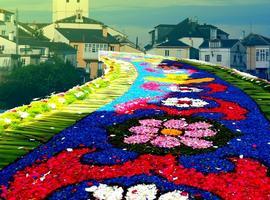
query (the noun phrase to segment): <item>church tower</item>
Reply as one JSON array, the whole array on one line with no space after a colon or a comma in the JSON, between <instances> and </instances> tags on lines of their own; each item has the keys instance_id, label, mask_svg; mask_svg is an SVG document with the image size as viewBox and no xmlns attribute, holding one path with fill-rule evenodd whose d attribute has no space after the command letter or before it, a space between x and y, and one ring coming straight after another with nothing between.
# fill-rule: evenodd
<instances>
[{"instance_id":1,"label":"church tower","mask_svg":"<svg viewBox=\"0 0 270 200\"><path fill-rule=\"evenodd\" d=\"M81 16L89 17L89 0L52 0L53 2L53 22L69 17L78 14L76 13L80 13L83 15Z\"/></svg>"}]
</instances>

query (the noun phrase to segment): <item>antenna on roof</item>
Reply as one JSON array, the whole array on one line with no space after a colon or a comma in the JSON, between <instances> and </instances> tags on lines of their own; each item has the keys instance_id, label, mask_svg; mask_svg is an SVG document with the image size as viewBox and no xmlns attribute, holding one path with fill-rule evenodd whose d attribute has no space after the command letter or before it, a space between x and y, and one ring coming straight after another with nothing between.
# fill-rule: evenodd
<instances>
[{"instance_id":1,"label":"antenna on roof","mask_svg":"<svg viewBox=\"0 0 270 200\"><path fill-rule=\"evenodd\" d=\"M139 42L139 39L137 35L136 40L136 49L138 49L139 45L138 46Z\"/></svg>"},{"instance_id":2,"label":"antenna on roof","mask_svg":"<svg viewBox=\"0 0 270 200\"><path fill-rule=\"evenodd\" d=\"M250 25L250 33L253 33L253 24L251 20Z\"/></svg>"},{"instance_id":3,"label":"antenna on roof","mask_svg":"<svg viewBox=\"0 0 270 200\"><path fill-rule=\"evenodd\" d=\"M17 61L18 63L19 48L19 27L18 29L19 21L19 13L17 8L16 10L16 51Z\"/></svg>"},{"instance_id":4,"label":"antenna on roof","mask_svg":"<svg viewBox=\"0 0 270 200\"><path fill-rule=\"evenodd\" d=\"M246 31L244 30L243 29L242 34L243 40L246 36Z\"/></svg>"}]
</instances>

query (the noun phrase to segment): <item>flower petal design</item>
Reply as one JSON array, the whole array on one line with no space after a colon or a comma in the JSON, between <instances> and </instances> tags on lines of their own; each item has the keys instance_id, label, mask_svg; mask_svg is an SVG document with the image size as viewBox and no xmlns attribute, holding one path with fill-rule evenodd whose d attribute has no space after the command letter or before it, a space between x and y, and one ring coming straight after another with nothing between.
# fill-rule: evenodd
<instances>
[{"instance_id":1,"label":"flower petal design","mask_svg":"<svg viewBox=\"0 0 270 200\"><path fill-rule=\"evenodd\" d=\"M177 120L171 119L173 120L169 120L163 124L166 128L173 129L181 129L179 130L183 129L188 126L188 124L185 119Z\"/></svg>"},{"instance_id":2,"label":"flower petal design","mask_svg":"<svg viewBox=\"0 0 270 200\"><path fill-rule=\"evenodd\" d=\"M154 136L149 134L147 136L147 134L145 135L133 135L124 139L124 142L127 144L144 144L150 141Z\"/></svg>"},{"instance_id":3,"label":"flower petal design","mask_svg":"<svg viewBox=\"0 0 270 200\"><path fill-rule=\"evenodd\" d=\"M194 149L204 149L209 148L213 146L213 142L204 140L202 139L195 138L185 137L180 137L180 139L181 143L182 143L187 146L192 147Z\"/></svg>"},{"instance_id":4,"label":"flower petal design","mask_svg":"<svg viewBox=\"0 0 270 200\"><path fill-rule=\"evenodd\" d=\"M129 130L130 132L141 135L144 134L154 134L158 133L159 129L158 128L143 126L133 126L135 127L131 127Z\"/></svg>"},{"instance_id":5,"label":"flower petal design","mask_svg":"<svg viewBox=\"0 0 270 200\"><path fill-rule=\"evenodd\" d=\"M142 126L155 127L160 127L162 123L162 121L161 120L151 119L147 119L143 120L139 120L139 122Z\"/></svg>"},{"instance_id":6,"label":"flower petal design","mask_svg":"<svg viewBox=\"0 0 270 200\"><path fill-rule=\"evenodd\" d=\"M188 194L185 194L181 191L177 190L175 191L166 193L160 196L159 200L188 200L189 198Z\"/></svg>"},{"instance_id":7,"label":"flower petal design","mask_svg":"<svg viewBox=\"0 0 270 200\"><path fill-rule=\"evenodd\" d=\"M218 133L210 129L203 129L195 130L197 129L193 130L185 131L185 136L193 137L198 138L208 137L212 137L216 135Z\"/></svg>"},{"instance_id":8,"label":"flower petal design","mask_svg":"<svg viewBox=\"0 0 270 200\"><path fill-rule=\"evenodd\" d=\"M197 93L203 91L203 90L198 88L192 87L182 87L178 85L171 85L169 88L170 91L175 92L188 93L195 92Z\"/></svg>"},{"instance_id":9,"label":"flower petal design","mask_svg":"<svg viewBox=\"0 0 270 200\"><path fill-rule=\"evenodd\" d=\"M207 105L208 105L208 103L200 99L195 99L186 97L184 98L169 98L165 100L162 101L162 103L166 106L173 106L181 108L182 108L197 107L195 108L203 107Z\"/></svg>"},{"instance_id":10,"label":"flower petal design","mask_svg":"<svg viewBox=\"0 0 270 200\"><path fill-rule=\"evenodd\" d=\"M141 184L129 188L126 195L126 200L152 200L156 199L157 191L156 185L153 184L149 185Z\"/></svg>"},{"instance_id":11,"label":"flower petal design","mask_svg":"<svg viewBox=\"0 0 270 200\"><path fill-rule=\"evenodd\" d=\"M208 129L212 127L212 125L206 122L194 122L196 123L189 124L187 128L188 129L194 130L201 129Z\"/></svg>"},{"instance_id":12,"label":"flower petal design","mask_svg":"<svg viewBox=\"0 0 270 200\"><path fill-rule=\"evenodd\" d=\"M86 188L85 191L88 192L93 193L93 197L94 197L99 200L119 200L123 199L123 193L124 191L122 187L114 186L110 186L103 184L98 185L100 186L93 186L89 188Z\"/></svg>"},{"instance_id":13,"label":"flower petal design","mask_svg":"<svg viewBox=\"0 0 270 200\"><path fill-rule=\"evenodd\" d=\"M169 136L160 136L156 137L153 141L152 139L151 144L158 147L167 148L173 148L181 145L181 144L178 138Z\"/></svg>"}]
</instances>

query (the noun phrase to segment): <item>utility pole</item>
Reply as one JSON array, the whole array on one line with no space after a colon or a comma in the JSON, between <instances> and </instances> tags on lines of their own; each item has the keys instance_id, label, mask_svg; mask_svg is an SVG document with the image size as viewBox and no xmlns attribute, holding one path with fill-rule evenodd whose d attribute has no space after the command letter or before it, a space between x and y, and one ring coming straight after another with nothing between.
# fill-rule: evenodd
<instances>
[{"instance_id":1,"label":"utility pole","mask_svg":"<svg viewBox=\"0 0 270 200\"><path fill-rule=\"evenodd\" d=\"M18 65L15 67L19 67L19 27L18 29L19 22L19 18L18 9L16 9L16 20L15 24L16 30L16 61L17 61L16 65Z\"/></svg>"}]
</instances>

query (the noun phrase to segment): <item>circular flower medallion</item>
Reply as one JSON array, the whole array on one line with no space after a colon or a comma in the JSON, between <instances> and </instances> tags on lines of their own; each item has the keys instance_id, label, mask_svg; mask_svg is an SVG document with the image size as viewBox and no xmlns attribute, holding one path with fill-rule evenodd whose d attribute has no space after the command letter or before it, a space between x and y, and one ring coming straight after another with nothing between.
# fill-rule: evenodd
<instances>
[{"instance_id":1,"label":"circular flower medallion","mask_svg":"<svg viewBox=\"0 0 270 200\"><path fill-rule=\"evenodd\" d=\"M111 136L110 137L111 142L115 145L142 153L156 153L158 154L163 153L186 154L193 154L212 151L221 146L225 145L230 140L236 136L223 126L215 122L198 118L174 118L170 115L165 117L161 117L141 119L132 119L125 122L125 123L109 127L108 130Z\"/></svg>"},{"instance_id":2,"label":"circular flower medallion","mask_svg":"<svg viewBox=\"0 0 270 200\"><path fill-rule=\"evenodd\" d=\"M154 184L139 184L128 188L124 188L120 186L111 186L104 184L100 184L100 185L87 188L85 188L85 191L90 193L90 195L94 198L98 200L120 200L124 199L129 200L187 200L191 199L192 196L186 192L185 192L178 190L171 191L165 192L160 193L156 185Z\"/></svg>"}]
</instances>

